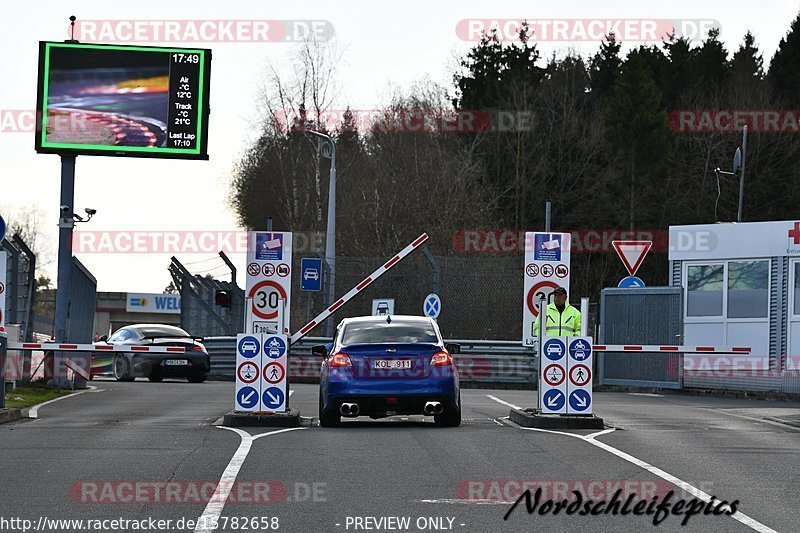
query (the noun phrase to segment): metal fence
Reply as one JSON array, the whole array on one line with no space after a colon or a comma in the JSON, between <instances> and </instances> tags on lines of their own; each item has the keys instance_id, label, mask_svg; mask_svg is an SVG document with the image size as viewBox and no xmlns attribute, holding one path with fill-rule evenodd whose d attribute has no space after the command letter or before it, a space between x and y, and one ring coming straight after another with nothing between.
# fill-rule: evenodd
<instances>
[{"instance_id":1,"label":"metal fence","mask_svg":"<svg viewBox=\"0 0 800 533\"><path fill-rule=\"evenodd\" d=\"M233 335L244 330L244 292L234 281L228 282L192 274L177 258L173 257L169 269L174 283L181 295L181 327L192 335L205 336ZM227 291L230 295L230 307L223 307L215 303L215 296L218 291ZM235 280L235 269L232 268L233 277ZM223 259L228 259L222 253Z\"/></svg>"},{"instance_id":2,"label":"metal fence","mask_svg":"<svg viewBox=\"0 0 800 533\"><path fill-rule=\"evenodd\" d=\"M20 324L20 339L27 341L32 340L35 297L36 290L35 283L36 256L18 235L13 235L10 240L2 239L2 248L7 254L7 262L6 283L7 287L5 316L7 324Z\"/></svg>"},{"instance_id":3,"label":"metal fence","mask_svg":"<svg viewBox=\"0 0 800 533\"><path fill-rule=\"evenodd\" d=\"M642 288L608 288L601 291L599 330L599 344L681 345L683 328L682 299L683 293L681 287L646 287ZM600 384L667 388L678 389L682 387L682 359L680 353L621 353L608 352L598 354L598 374Z\"/></svg>"},{"instance_id":4,"label":"metal fence","mask_svg":"<svg viewBox=\"0 0 800 533\"><path fill-rule=\"evenodd\" d=\"M459 370L460 380L465 383L532 385L535 381L536 369L534 352L522 347L521 343L514 341L450 340L461 345L461 352L453 357ZM312 346L328 343L330 338L314 337L306 337L292 346L289 358L289 379L294 382L314 383L319 381L322 358L311 354ZM236 337L209 337L203 341L211 357L211 375L218 379L234 380L236 353Z\"/></svg>"}]
</instances>

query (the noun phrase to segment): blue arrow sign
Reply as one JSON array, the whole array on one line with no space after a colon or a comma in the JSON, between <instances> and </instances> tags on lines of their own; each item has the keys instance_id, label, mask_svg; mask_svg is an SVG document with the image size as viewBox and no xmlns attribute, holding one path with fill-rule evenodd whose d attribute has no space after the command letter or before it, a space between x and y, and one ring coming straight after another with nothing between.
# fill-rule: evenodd
<instances>
[{"instance_id":1,"label":"blue arrow sign","mask_svg":"<svg viewBox=\"0 0 800 533\"><path fill-rule=\"evenodd\" d=\"M259 395L258 391L254 388L249 386L245 386L239 390L236 396L237 402L242 408L247 409L251 409L256 406L259 400Z\"/></svg>"},{"instance_id":2,"label":"blue arrow sign","mask_svg":"<svg viewBox=\"0 0 800 533\"><path fill-rule=\"evenodd\" d=\"M548 410L555 411L561 410L564 407L565 399L564 393L560 390L556 389L550 389L545 392L542 399L543 403L542 407Z\"/></svg>"},{"instance_id":3,"label":"blue arrow sign","mask_svg":"<svg viewBox=\"0 0 800 533\"><path fill-rule=\"evenodd\" d=\"M243 357L250 358L256 357L260 352L260 340L254 336L243 336L240 340L237 346L238 351Z\"/></svg>"},{"instance_id":4,"label":"blue arrow sign","mask_svg":"<svg viewBox=\"0 0 800 533\"><path fill-rule=\"evenodd\" d=\"M543 348L544 353L547 358L553 361L557 361L564 357L566 352L566 348L563 342L559 339L554 338L546 341Z\"/></svg>"},{"instance_id":5,"label":"blue arrow sign","mask_svg":"<svg viewBox=\"0 0 800 533\"><path fill-rule=\"evenodd\" d=\"M571 341L569 347L569 353L572 358L577 361L583 361L591 355L592 349L590 343L583 339L578 338Z\"/></svg>"},{"instance_id":6,"label":"blue arrow sign","mask_svg":"<svg viewBox=\"0 0 800 533\"><path fill-rule=\"evenodd\" d=\"M286 344L283 338L278 336L270 336L265 338L264 345L264 352L269 358L276 359L282 357L286 352Z\"/></svg>"},{"instance_id":7,"label":"blue arrow sign","mask_svg":"<svg viewBox=\"0 0 800 533\"><path fill-rule=\"evenodd\" d=\"M571 392L569 398L569 404L572 410L581 412L589 408L592 400L589 392L583 389L578 389Z\"/></svg>"},{"instance_id":8,"label":"blue arrow sign","mask_svg":"<svg viewBox=\"0 0 800 533\"><path fill-rule=\"evenodd\" d=\"M320 291L322 283L322 260L318 258L301 258L301 289L308 291Z\"/></svg>"},{"instance_id":9,"label":"blue arrow sign","mask_svg":"<svg viewBox=\"0 0 800 533\"><path fill-rule=\"evenodd\" d=\"M441 311L441 300L439 296L435 293L431 293L425 298L424 305L424 314L429 317L434 318L434 319L438 317Z\"/></svg>"},{"instance_id":10,"label":"blue arrow sign","mask_svg":"<svg viewBox=\"0 0 800 533\"><path fill-rule=\"evenodd\" d=\"M618 287L623 288L630 288L645 287L645 282L641 279L635 276L629 276L624 278L618 283Z\"/></svg>"},{"instance_id":11,"label":"blue arrow sign","mask_svg":"<svg viewBox=\"0 0 800 533\"><path fill-rule=\"evenodd\" d=\"M267 407L274 409L276 409L282 406L284 402L284 393L280 388L276 387L268 387L264 392L262 398L263 404Z\"/></svg>"}]
</instances>

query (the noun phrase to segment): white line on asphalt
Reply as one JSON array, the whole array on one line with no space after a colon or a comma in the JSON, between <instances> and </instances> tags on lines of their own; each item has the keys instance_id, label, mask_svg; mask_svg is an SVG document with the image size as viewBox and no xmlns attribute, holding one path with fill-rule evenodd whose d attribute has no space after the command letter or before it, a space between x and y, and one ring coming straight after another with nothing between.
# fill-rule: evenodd
<instances>
[{"instance_id":1,"label":"white line on asphalt","mask_svg":"<svg viewBox=\"0 0 800 533\"><path fill-rule=\"evenodd\" d=\"M515 405L500 399L492 395L485 395L489 398L499 403L509 407L513 409L516 409L521 410L521 408Z\"/></svg>"},{"instance_id":2,"label":"white line on asphalt","mask_svg":"<svg viewBox=\"0 0 800 533\"><path fill-rule=\"evenodd\" d=\"M650 393L638 393L632 392L627 394L635 396L654 397L662 397L664 396L660 394Z\"/></svg>"},{"instance_id":3,"label":"white line on asphalt","mask_svg":"<svg viewBox=\"0 0 800 533\"><path fill-rule=\"evenodd\" d=\"M629 454L602 442L595 440L596 437L613 432L614 428L587 435L581 435L537 428L529 428L520 426L507 419L506 423L520 429L553 434L564 435L582 440L590 444L606 451L622 459L642 468L684 490L700 500L708 503L713 499L710 495L688 483L652 465ZM743 524L760 533L777 533L776 531L739 511L730 516Z\"/></svg>"},{"instance_id":4,"label":"white line on asphalt","mask_svg":"<svg viewBox=\"0 0 800 533\"><path fill-rule=\"evenodd\" d=\"M290 390L288 395L289 395L290 398L294 392L294 390Z\"/></svg>"},{"instance_id":5,"label":"white line on asphalt","mask_svg":"<svg viewBox=\"0 0 800 533\"><path fill-rule=\"evenodd\" d=\"M236 433L240 436L241 442L229 463L223 472L215 491L197 522L195 533L214 531L217 523L234 483L254 441L259 438L296 430L305 429L301 427L283 429L253 436L240 429L223 426L216 426Z\"/></svg>"},{"instance_id":6,"label":"white line on asphalt","mask_svg":"<svg viewBox=\"0 0 800 533\"><path fill-rule=\"evenodd\" d=\"M72 397L74 397L84 393L91 392L100 392L103 390L93 386L88 386L86 391L84 390L55 398L51 400L32 406L27 410L27 418L35 419L38 418L38 411L40 408L57 401ZM23 416L25 416L24 413L25 410L23 410Z\"/></svg>"}]
</instances>

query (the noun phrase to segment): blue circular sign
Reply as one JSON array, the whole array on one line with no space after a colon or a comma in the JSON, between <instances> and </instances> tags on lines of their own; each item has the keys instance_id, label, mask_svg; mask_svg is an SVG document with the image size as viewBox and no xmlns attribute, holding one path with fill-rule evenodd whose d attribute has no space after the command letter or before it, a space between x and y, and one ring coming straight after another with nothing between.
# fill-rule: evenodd
<instances>
[{"instance_id":1,"label":"blue circular sign","mask_svg":"<svg viewBox=\"0 0 800 533\"><path fill-rule=\"evenodd\" d=\"M542 399L543 403L542 408L544 410L556 411L560 410L564 407L565 399L564 393L558 389L549 389L544 394Z\"/></svg>"},{"instance_id":2,"label":"blue circular sign","mask_svg":"<svg viewBox=\"0 0 800 533\"><path fill-rule=\"evenodd\" d=\"M590 407L591 403L591 396L588 391L582 389L578 389L571 392L569 398L569 403L572 410L577 411L585 411Z\"/></svg>"},{"instance_id":3,"label":"blue circular sign","mask_svg":"<svg viewBox=\"0 0 800 533\"><path fill-rule=\"evenodd\" d=\"M263 392L262 399L264 406L270 408L276 409L282 406L284 402L284 393L280 388L276 387L269 387Z\"/></svg>"},{"instance_id":4,"label":"blue circular sign","mask_svg":"<svg viewBox=\"0 0 800 533\"><path fill-rule=\"evenodd\" d=\"M578 338L571 341L569 347L569 353L572 359L578 361L586 360L592 354L592 349L591 344L584 339Z\"/></svg>"},{"instance_id":5,"label":"blue circular sign","mask_svg":"<svg viewBox=\"0 0 800 533\"><path fill-rule=\"evenodd\" d=\"M237 391L236 398L237 402L242 408L251 409L256 406L259 400L259 392L254 387L246 386Z\"/></svg>"},{"instance_id":6,"label":"blue circular sign","mask_svg":"<svg viewBox=\"0 0 800 533\"><path fill-rule=\"evenodd\" d=\"M282 357L286 352L286 344L283 338L279 336L270 336L265 339L264 344L264 352L269 358L276 359Z\"/></svg>"},{"instance_id":7,"label":"blue circular sign","mask_svg":"<svg viewBox=\"0 0 800 533\"><path fill-rule=\"evenodd\" d=\"M254 336L244 336L239 341L237 347L238 351L243 357L250 358L256 357L260 352L260 340Z\"/></svg>"},{"instance_id":8,"label":"blue circular sign","mask_svg":"<svg viewBox=\"0 0 800 533\"><path fill-rule=\"evenodd\" d=\"M441 311L441 300L439 296L435 293L431 293L425 298L424 305L424 312L426 316L436 319L439 315Z\"/></svg>"},{"instance_id":9,"label":"blue circular sign","mask_svg":"<svg viewBox=\"0 0 800 533\"><path fill-rule=\"evenodd\" d=\"M629 276L624 278L618 283L618 287L623 288L632 288L645 287L645 284L643 280L635 276Z\"/></svg>"},{"instance_id":10,"label":"blue circular sign","mask_svg":"<svg viewBox=\"0 0 800 533\"><path fill-rule=\"evenodd\" d=\"M4 219L0 215L0 239L1 241L4 237L6 232L6 224Z\"/></svg>"},{"instance_id":11,"label":"blue circular sign","mask_svg":"<svg viewBox=\"0 0 800 533\"><path fill-rule=\"evenodd\" d=\"M549 359L553 361L557 361L564 357L566 350L565 344L559 339L555 338L554 339L550 339L545 342L543 348L544 355Z\"/></svg>"}]
</instances>

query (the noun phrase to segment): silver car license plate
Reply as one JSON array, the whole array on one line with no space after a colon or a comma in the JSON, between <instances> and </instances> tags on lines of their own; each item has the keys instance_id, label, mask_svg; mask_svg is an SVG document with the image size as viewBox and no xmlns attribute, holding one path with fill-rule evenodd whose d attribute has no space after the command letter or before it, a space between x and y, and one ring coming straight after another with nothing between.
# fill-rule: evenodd
<instances>
[{"instance_id":1,"label":"silver car license plate","mask_svg":"<svg viewBox=\"0 0 800 533\"><path fill-rule=\"evenodd\" d=\"M402 369L412 369L412 361L408 359L403 360L373 360L373 369L389 370Z\"/></svg>"}]
</instances>

